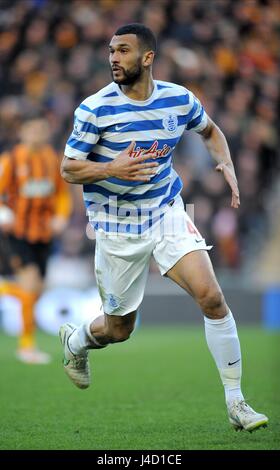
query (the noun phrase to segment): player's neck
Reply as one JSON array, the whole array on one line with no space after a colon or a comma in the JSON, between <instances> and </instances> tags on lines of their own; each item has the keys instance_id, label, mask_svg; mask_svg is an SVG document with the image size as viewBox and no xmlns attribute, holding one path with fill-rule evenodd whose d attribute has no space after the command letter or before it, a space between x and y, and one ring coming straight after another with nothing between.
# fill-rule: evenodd
<instances>
[{"instance_id":1,"label":"player's neck","mask_svg":"<svg viewBox=\"0 0 280 470\"><path fill-rule=\"evenodd\" d=\"M147 77L146 77L131 85L120 85L121 90L128 98L139 101L144 101L148 99L152 94L154 89L154 84L152 76L151 75Z\"/></svg>"},{"instance_id":2,"label":"player's neck","mask_svg":"<svg viewBox=\"0 0 280 470\"><path fill-rule=\"evenodd\" d=\"M25 145L26 149L30 152L37 152L41 150L45 145L42 143L31 143L33 144L29 143L25 143Z\"/></svg>"}]
</instances>

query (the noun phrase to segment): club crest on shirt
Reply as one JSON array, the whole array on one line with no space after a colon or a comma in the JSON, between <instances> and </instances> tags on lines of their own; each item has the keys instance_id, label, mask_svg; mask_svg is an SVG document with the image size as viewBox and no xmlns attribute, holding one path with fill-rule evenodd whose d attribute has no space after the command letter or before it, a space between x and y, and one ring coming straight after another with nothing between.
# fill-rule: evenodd
<instances>
[{"instance_id":1,"label":"club crest on shirt","mask_svg":"<svg viewBox=\"0 0 280 470\"><path fill-rule=\"evenodd\" d=\"M177 115L173 114L170 114L164 118L163 121L163 125L165 129L172 133L173 133L177 130L178 124L178 120Z\"/></svg>"},{"instance_id":2,"label":"club crest on shirt","mask_svg":"<svg viewBox=\"0 0 280 470\"><path fill-rule=\"evenodd\" d=\"M110 293L111 294L105 294L104 304L104 308L109 314L113 312L119 308L121 303L121 299L116 296L115 295Z\"/></svg>"},{"instance_id":3,"label":"club crest on shirt","mask_svg":"<svg viewBox=\"0 0 280 470\"><path fill-rule=\"evenodd\" d=\"M85 134L85 132L82 132L83 123L77 119L75 119L72 134L73 137L78 140L82 138Z\"/></svg>"}]
</instances>

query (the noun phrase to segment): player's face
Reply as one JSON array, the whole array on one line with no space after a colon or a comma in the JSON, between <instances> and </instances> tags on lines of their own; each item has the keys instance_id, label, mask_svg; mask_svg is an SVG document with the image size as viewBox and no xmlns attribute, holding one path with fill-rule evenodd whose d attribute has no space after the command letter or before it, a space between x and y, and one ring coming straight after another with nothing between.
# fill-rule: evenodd
<instances>
[{"instance_id":1,"label":"player's face","mask_svg":"<svg viewBox=\"0 0 280 470\"><path fill-rule=\"evenodd\" d=\"M126 34L128 35L113 36L109 46L110 55L109 58L113 81L118 84L127 85L132 84L139 80L144 70L143 61L143 56L140 49L137 36L133 34Z\"/></svg>"},{"instance_id":2,"label":"player's face","mask_svg":"<svg viewBox=\"0 0 280 470\"><path fill-rule=\"evenodd\" d=\"M21 141L26 145L35 146L44 145L48 141L49 137L49 127L47 122L43 119L36 119L25 122L23 125L20 132Z\"/></svg>"}]
</instances>

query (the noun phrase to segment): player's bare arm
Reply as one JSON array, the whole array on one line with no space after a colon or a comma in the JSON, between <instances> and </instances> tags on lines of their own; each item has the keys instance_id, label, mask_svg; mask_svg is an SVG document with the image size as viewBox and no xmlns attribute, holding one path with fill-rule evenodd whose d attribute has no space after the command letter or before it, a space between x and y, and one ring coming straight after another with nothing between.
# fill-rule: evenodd
<instances>
[{"instance_id":1,"label":"player's bare arm","mask_svg":"<svg viewBox=\"0 0 280 470\"><path fill-rule=\"evenodd\" d=\"M61 176L68 182L74 184L88 184L114 177L124 180L149 182L151 178L156 172L157 162L145 162L154 156L151 154L146 154L140 157L133 158L129 155L135 142L131 142L129 146L116 157L112 162L104 163L93 162L88 160L82 161L69 158L65 156L61 165Z\"/></svg>"},{"instance_id":2,"label":"player's bare arm","mask_svg":"<svg viewBox=\"0 0 280 470\"><path fill-rule=\"evenodd\" d=\"M233 164L227 142L225 137L223 133L217 125L208 117L207 127L199 134L203 137L205 144L211 155L218 164L216 167L216 170L222 172L226 181L229 185L232 191L232 195L231 206L234 208L238 208L240 204L240 199L239 195L238 184Z\"/></svg>"}]
</instances>

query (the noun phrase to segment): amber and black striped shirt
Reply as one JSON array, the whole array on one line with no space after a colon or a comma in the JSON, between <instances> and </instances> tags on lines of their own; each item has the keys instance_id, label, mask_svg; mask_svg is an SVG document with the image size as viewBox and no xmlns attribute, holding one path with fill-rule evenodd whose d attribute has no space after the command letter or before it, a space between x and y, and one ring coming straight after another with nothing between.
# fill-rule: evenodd
<instances>
[{"instance_id":1,"label":"amber and black striped shirt","mask_svg":"<svg viewBox=\"0 0 280 470\"><path fill-rule=\"evenodd\" d=\"M69 189L60 176L58 156L50 145L45 145L36 151L29 148L23 144L19 144L12 149L9 153L4 153L0 158L0 204L4 204L11 208L15 215L15 221L13 229L13 234L18 238L23 238L32 243L39 242L48 242L52 237L51 221L54 215L60 215L67 218L70 214L71 208L71 201Z\"/></svg>"}]
</instances>

